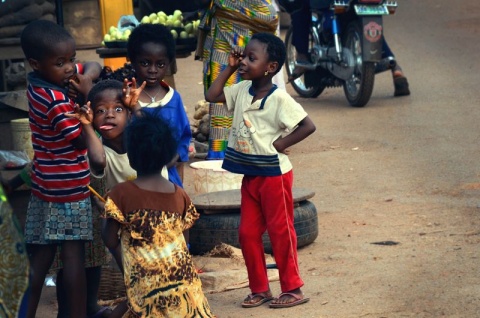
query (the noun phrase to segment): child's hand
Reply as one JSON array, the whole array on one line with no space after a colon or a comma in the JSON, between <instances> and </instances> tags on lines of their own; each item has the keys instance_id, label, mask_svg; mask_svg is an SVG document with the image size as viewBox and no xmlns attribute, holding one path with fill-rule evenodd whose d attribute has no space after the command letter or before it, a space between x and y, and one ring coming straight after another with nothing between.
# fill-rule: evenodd
<instances>
[{"instance_id":1,"label":"child's hand","mask_svg":"<svg viewBox=\"0 0 480 318\"><path fill-rule=\"evenodd\" d=\"M289 155L290 153L290 149L283 146L283 138L280 136L278 139L273 142L273 145L277 152L282 153L286 155Z\"/></svg>"},{"instance_id":2,"label":"child's hand","mask_svg":"<svg viewBox=\"0 0 480 318\"><path fill-rule=\"evenodd\" d=\"M105 202L101 200L96 196L94 195L95 196L91 196L92 203L101 211L103 211L105 207Z\"/></svg>"},{"instance_id":3,"label":"child's hand","mask_svg":"<svg viewBox=\"0 0 480 318\"><path fill-rule=\"evenodd\" d=\"M126 107L132 110L134 110L135 109L141 94L146 85L146 82L144 81L141 86L137 88L137 83L135 78L132 78L132 81L130 86L128 80L129 79L125 79L123 85L123 93L122 100L125 106Z\"/></svg>"},{"instance_id":4,"label":"child's hand","mask_svg":"<svg viewBox=\"0 0 480 318\"><path fill-rule=\"evenodd\" d=\"M73 113L65 113L65 117L66 116L70 118L75 118L79 120L83 125L90 125L93 121L93 112L90 107L90 102L86 102L88 104L81 107L79 106L81 105L75 104L75 108Z\"/></svg>"},{"instance_id":5,"label":"child's hand","mask_svg":"<svg viewBox=\"0 0 480 318\"><path fill-rule=\"evenodd\" d=\"M234 69L238 68L241 61L244 57L243 53L244 49L245 48L241 47L235 46L237 47L233 47L229 56L228 61L228 65L231 67L236 68Z\"/></svg>"},{"instance_id":6,"label":"child's hand","mask_svg":"<svg viewBox=\"0 0 480 318\"><path fill-rule=\"evenodd\" d=\"M80 74L75 74L69 81L68 97L74 96L73 99L77 97L79 92L80 93L86 97L93 85L92 79L88 75Z\"/></svg>"}]
</instances>

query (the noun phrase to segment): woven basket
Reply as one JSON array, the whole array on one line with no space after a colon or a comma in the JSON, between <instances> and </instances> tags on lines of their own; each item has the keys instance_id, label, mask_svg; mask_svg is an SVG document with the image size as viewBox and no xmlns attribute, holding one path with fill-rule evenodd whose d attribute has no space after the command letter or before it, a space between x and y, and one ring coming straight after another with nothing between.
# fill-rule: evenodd
<instances>
[{"instance_id":1,"label":"woven basket","mask_svg":"<svg viewBox=\"0 0 480 318\"><path fill-rule=\"evenodd\" d=\"M123 277L118 267L112 264L107 264L102 267L102 271L99 289L98 295L98 299L106 301L109 300L113 300L124 297L126 296L125 285Z\"/></svg>"}]
</instances>

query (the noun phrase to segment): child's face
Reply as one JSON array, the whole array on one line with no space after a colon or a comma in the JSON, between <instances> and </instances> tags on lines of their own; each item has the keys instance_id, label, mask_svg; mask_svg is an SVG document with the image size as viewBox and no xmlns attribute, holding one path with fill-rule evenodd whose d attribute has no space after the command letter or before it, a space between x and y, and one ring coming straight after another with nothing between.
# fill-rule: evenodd
<instances>
[{"instance_id":1,"label":"child's face","mask_svg":"<svg viewBox=\"0 0 480 318\"><path fill-rule=\"evenodd\" d=\"M122 104L122 91L115 89L106 89L96 95L92 103L93 112L94 116L93 123L94 128L99 132L104 140L110 140L115 139L121 136L130 118L130 111Z\"/></svg>"},{"instance_id":2,"label":"child's face","mask_svg":"<svg viewBox=\"0 0 480 318\"><path fill-rule=\"evenodd\" d=\"M169 67L170 61L168 58L166 48L164 45L148 42L143 44L139 54L132 63L132 65L135 70L137 77L137 83L141 84L145 80L148 86L157 86L161 80L163 80Z\"/></svg>"},{"instance_id":3,"label":"child's face","mask_svg":"<svg viewBox=\"0 0 480 318\"><path fill-rule=\"evenodd\" d=\"M251 40L245 48L244 52L244 56L241 61L238 70L238 72L243 80L250 80L259 79L265 77L265 71L271 71L272 63L268 61L268 55L266 49L266 44L263 43L257 40Z\"/></svg>"},{"instance_id":4,"label":"child's face","mask_svg":"<svg viewBox=\"0 0 480 318\"><path fill-rule=\"evenodd\" d=\"M70 77L74 76L76 56L76 48L74 40L72 40L55 43L51 46L45 56L40 60L29 59L29 62L33 69L44 79L49 82L61 87L68 86Z\"/></svg>"}]
</instances>

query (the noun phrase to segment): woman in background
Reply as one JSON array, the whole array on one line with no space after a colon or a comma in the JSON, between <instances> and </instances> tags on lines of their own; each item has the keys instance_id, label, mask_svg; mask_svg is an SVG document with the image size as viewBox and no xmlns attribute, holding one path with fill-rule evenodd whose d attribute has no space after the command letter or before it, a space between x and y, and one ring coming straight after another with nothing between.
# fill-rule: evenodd
<instances>
[{"instance_id":1,"label":"woman in background","mask_svg":"<svg viewBox=\"0 0 480 318\"><path fill-rule=\"evenodd\" d=\"M275 34L278 26L278 16L272 0L250 0L242 1L222 0L204 1L205 4L210 4L199 26L206 34L205 41L199 45L195 58L203 60L203 80L205 93L216 78L227 65L231 49L236 46L245 47L254 33L266 32ZM232 113L226 110L221 103L210 103L209 109L210 119L209 149L206 159L223 159L226 148L229 131L232 123ZM236 71L226 83L227 87L242 80Z\"/></svg>"}]
</instances>

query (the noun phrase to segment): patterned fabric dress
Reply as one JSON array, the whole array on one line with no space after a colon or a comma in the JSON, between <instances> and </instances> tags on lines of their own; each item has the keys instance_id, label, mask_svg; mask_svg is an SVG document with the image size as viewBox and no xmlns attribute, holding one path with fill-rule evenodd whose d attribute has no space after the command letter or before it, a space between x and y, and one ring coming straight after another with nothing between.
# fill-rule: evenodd
<instances>
[{"instance_id":1,"label":"patterned fabric dress","mask_svg":"<svg viewBox=\"0 0 480 318\"><path fill-rule=\"evenodd\" d=\"M203 19L199 27L205 30L210 30L207 34L203 48L203 52L197 52L197 58L203 59L204 66L203 73L204 90L206 91L228 63L228 57L233 46L245 46L254 33L264 32L275 33L278 25L278 16L271 0L247 0L243 1L227 0L214 0L212 6ZM206 159L223 159L229 133L232 122L232 113L227 111L222 104L211 103L209 107L210 121L209 150ZM227 87L242 80L236 71L227 82Z\"/></svg>"},{"instance_id":2,"label":"patterned fabric dress","mask_svg":"<svg viewBox=\"0 0 480 318\"><path fill-rule=\"evenodd\" d=\"M192 317L214 317L202 290L201 282L196 272L183 235L183 231L191 227L199 215L185 191L176 185L175 193L160 193L141 189L134 183L129 181L117 185L110 192L105 207L105 217L114 219L121 224L120 236L124 274L129 310L124 317L176 317L181 318Z\"/></svg>"},{"instance_id":3,"label":"patterned fabric dress","mask_svg":"<svg viewBox=\"0 0 480 318\"><path fill-rule=\"evenodd\" d=\"M29 268L28 260L25 245L20 226L14 215L11 207L8 203L2 187L0 185L0 249L1 253L0 260L0 317L17 317L28 286Z\"/></svg>"}]
</instances>

